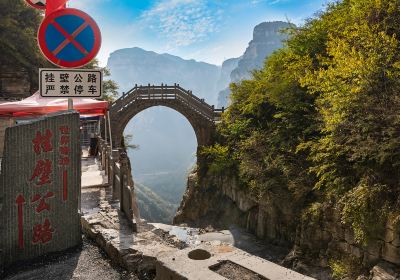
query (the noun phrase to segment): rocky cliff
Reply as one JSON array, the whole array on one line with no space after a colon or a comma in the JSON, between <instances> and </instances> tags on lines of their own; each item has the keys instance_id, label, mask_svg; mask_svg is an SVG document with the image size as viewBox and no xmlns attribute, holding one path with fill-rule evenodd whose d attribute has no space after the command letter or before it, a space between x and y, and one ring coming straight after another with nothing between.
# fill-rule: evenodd
<instances>
[{"instance_id":1,"label":"rocky cliff","mask_svg":"<svg viewBox=\"0 0 400 280\"><path fill-rule=\"evenodd\" d=\"M230 72L230 80L227 85L232 82L238 82L245 79L249 79L251 76L251 71L260 69L262 67L266 57L276 50L283 46L283 41L288 37L280 31L291 26L289 23L278 21L274 22L263 22L255 27L253 33L253 38L250 42L244 54L237 61L233 61L238 65ZM230 93L229 86L221 90L218 96L218 106L220 107L228 105L228 100Z\"/></svg>"},{"instance_id":2,"label":"rocky cliff","mask_svg":"<svg viewBox=\"0 0 400 280\"><path fill-rule=\"evenodd\" d=\"M217 88L219 92L218 97L218 107L222 107L229 103L228 102L228 96L230 92L229 89L229 85L231 82L231 74L233 70L237 68L239 62L242 57L238 57L240 58L235 58L229 59L223 62L221 69L220 79L219 79L217 84Z\"/></svg>"},{"instance_id":3,"label":"rocky cliff","mask_svg":"<svg viewBox=\"0 0 400 280\"><path fill-rule=\"evenodd\" d=\"M286 258L283 264L298 271L315 277L319 279L329 279L320 275L318 268L329 269L333 261L344 255L349 256L349 265L360 267L360 274L365 272L363 268L372 268L371 273L378 276L368 279L397 279L395 275L400 276L398 269L400 265L400 229L394 225L394 221L390 221L380 236L364 245L356 242L351 228L341 222L335 205L325 204L318 204L306 211L304 201L300 201L290 196L289 192L266 192L261 198L253 197L242 189L234 174L216 177L212 175L201 176L199 179L196 172L189 176L186 192L174 220L175 225L185 223L193 226L223 228L235 224L245 228L259 237L272 243L291 247L292 251ZM392 278L378 278L382 274Z\"/></svg>"},{"instance_id":4,"label":"rocky cliff","mask_svg":"<svg viewBox=\"0 0 400 280\"><path fill-rule=\"evenodd\" d=\"M275 21L277 22L263 22L255 27L253 33L253 38L242 57L238 63L238 67L232 71L231 76L232 82L236 82L241 80L251 78L251 71L255 69L259 69L262 67L266 57L276 50L283 46L283 42L288 36L280 31L291 26L288 22Z\"/></svg>"}]
</instances>

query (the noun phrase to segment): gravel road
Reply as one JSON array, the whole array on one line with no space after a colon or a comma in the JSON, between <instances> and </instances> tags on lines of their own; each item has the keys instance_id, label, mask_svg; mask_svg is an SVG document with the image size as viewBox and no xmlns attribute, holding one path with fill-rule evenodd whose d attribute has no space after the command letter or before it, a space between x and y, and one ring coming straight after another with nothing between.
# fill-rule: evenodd
<instances>
[{"instance_id":1,"label":"gravel road","mask_svg":"<svg viewBox=\"0 0 400 280\"><path fill-rule=\"evenodd\" d=\"M138 277L112 265L105 255L90 241L84 238L82 247L51 257L47 261L39 260L14 267L8 270L6 275L0 276L0 279L11 280L32 280L36 279L43 280L65 280L69 279L90 280L135 280L139 279Z\"/></svg>"}]
</instances>

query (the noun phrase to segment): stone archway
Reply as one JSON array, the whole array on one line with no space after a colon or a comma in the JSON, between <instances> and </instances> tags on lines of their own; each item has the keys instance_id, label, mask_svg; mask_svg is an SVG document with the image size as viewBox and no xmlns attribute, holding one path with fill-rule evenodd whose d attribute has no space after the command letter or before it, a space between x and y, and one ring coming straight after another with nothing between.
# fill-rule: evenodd
<instances>
[{"instance_id":1,"label":"stone archway","mask_svg":"<svg viewBox=\"0 0 400 280\"><path fill-rule=\"evenodd\" d=\"M222 110L216 109L208 104L204 100L193 95L191 91L186 91L178 85L170 86L162 85L160 86L136 86L112 104L110 111L111 129L114 146L116 148L121 147L121 142L124 130L129 121L137 114L151 107L158 106L163 106L168 107L180 113L189 121L195 132L197 140L198 146L204 146L212 143L215 126L215 122L219 120Z\"/></svg>"}]
</instances>

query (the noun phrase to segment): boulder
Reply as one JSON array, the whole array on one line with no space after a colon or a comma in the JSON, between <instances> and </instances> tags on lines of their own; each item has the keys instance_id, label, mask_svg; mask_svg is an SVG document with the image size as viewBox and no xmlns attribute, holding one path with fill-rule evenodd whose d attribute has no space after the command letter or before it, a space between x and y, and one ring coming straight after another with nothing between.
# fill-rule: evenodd
<instances>
[{"instance_id":1,"label":"boulder","mask_svg":"<svg viewBox=\"0 0 400 280\"><path fill-rule=\"evenodd\" d=\"M396 280L400 279L400 275L398 269L393 265L389 263L385 262L380 262L378 265L374 266L370 272L370 279L373 280Z\"/></svg>"}]
</instances>

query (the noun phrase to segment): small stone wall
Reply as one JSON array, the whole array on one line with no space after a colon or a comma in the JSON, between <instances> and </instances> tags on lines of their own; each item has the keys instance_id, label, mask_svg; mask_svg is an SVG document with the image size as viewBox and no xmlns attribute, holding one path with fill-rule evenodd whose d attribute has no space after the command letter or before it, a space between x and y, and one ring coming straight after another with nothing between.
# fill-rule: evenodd
<instances>
[{"instance_id":1,"label":"small stone wall","mask_svg":"<svg viewBox=\"0 0 400 280\"><path fill-rule=\"evenodd\" d=\"M369 241L367 245L363 246L355 241L353 230L348 226L341 223L338 213L330 207L324 207L321 219L315 222L304 222L298 230L298 237L296 240L296 247L306 252L310 252L314 255L319 256L319 260L325 261L333 256L338 256L349 255L360 261L365 265L373 265L383 260L395 264L400 265L400 230L395 228L393 222L388 221L381 237Z\"/></svg>"}]
</instances>

